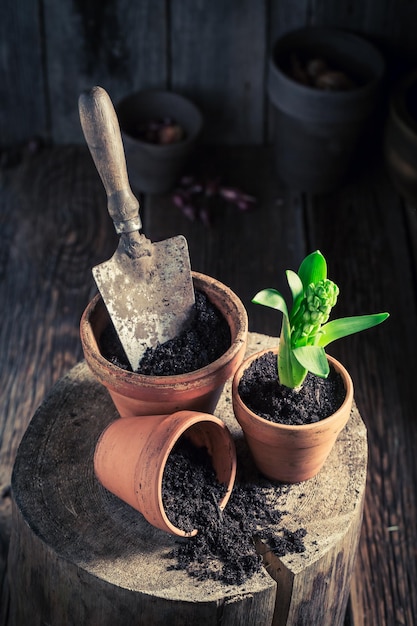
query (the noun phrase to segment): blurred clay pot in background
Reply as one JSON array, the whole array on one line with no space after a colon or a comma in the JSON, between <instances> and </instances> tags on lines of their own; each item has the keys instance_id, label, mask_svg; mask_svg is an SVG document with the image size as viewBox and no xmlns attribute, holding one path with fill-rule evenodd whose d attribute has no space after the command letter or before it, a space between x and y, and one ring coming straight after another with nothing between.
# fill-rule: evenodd
<instances>
[{"instance_id":1,"label":"blurred clay pot in background","mask_svg":"<svg viewBox=\"0 0 417 626\"><path fill-rule=\"evenodd\" d=\"M274 113L274 134L273 138L276 170L281 180L289 186L302 191L317 193L328 192L337 187L348 173L358 141L367 122L374 111L384 70L384 61L378 50L366 40L350 33L335 29L310 27L285 34L275 43L269 63L268 92ZM314 82L309 79L316 74Z\"/></svg>"},{"instance_id":2,"label":"blurred clay pot in background","mask_svg":"<svg viewBox=\"0 0 417 626\"><path fill-rule=\"evenodd\" d=\"M197 142L203 123L202 115L196 105L182 95L167 91L150 90L135 93L127 96L117 104L116 111L121 129L126 156L129 179L133 188L142 193L166 193L173 188ZM162 137L155 142L148 136L154 124L161 124ZM142 131L147 126L149 131Z\"/></svg>"}]
</instances>

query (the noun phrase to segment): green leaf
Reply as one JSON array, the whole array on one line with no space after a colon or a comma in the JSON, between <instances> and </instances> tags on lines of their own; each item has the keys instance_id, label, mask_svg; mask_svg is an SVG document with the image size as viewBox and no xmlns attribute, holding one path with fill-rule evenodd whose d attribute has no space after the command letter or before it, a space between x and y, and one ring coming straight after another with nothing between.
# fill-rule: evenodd
<instances>
[{"instance_id":1,"label":"green leaf","mask_svg":"<svg viewBox=\"0 0 417 626\"><path fill-rule=\"evenodd\" d=\"M292 379L291 356L291 342L289 321L287 316L284 316L282 326L280 337L278 353L278 377L281 384L288 387L293 388Z\"/></svg>"},{"instance_id":2,"label":"green leaf","mask_svg":"<svg viewBox=\"0 0 417 626\"><path fill-rule=\"evenodd\" d=\"M329 366L325 352L323 348L318 346L304 346L302 347L294 348L293 353L298 362L307 370L316 375L323 378L327 377L329 373Z\"/></svg>"},{"instance_id":3,"label":"green leaf","mask_svg":"<svg viewBox=\"0 0 417 626\"><path fill-rule=\"evenodd\" d=\"M283 297L278 291L274 289L269 288L261 291L256 294L252 300L253 303L260 304L278 310L282 312L287 319L288 317L288 311L287 306Z\"/></svg>"},{"instance_id":4,"label":"green leaf","mask_svg":"<svg viewBox=\"0 0 417 626\"><path fill-rule=\"evenodd\" d=\"M304 381L308 371L304 366L302 366L295 356L293 350L291 352L292 381L292 388L297 388L301 386Z\"/></svg>"},{"instance_id":5,"label":"green leaf","mask_svg":"<svg viewBox=\"0 0 417 626\"><path fill-rule=\"evenodd\" d=\"M317 250L306 257L302 262L299 268L298 273L305 290L310 283L316 283L327 278L327 264L325 259L321 252Z\"/></svg>"},{"instance_id":6,"label":"green leaf","mask_svg":"<svg viewBox=\"0 0 417 626\"><path fill-rule=\"evenodd\" d=\"M290 388L296 388L300 386L305 378L307 371L295 358L291 346L291 342L290 327L288 318L284 317L283 322L279 345L278 358L278 377L281 384Z\"/></svg>"},{"instance_id":7,"label":"green leaf","mask_svg":"<svg viewBox=\"0 0 417 626\"><path fill-rule=\"evenodd\" d=\"M381 323L389 317L389 313L381 313L366 315L342 318L329 322L321 327L321 334L318 340L318 345L324 347L336 340L341 338L373 327Z\"/></svg>"},{"instance_id":8,"label":"green leaf","mask_svg":"<svg viewBox=\"0 0 417 626\"><path fill-rule=\"evenodd\" d=\"M286 270L286 274L288 282L292 295L294 302L298 298L303 295L303 284L298 274L291 270Z\"/></svg>"},{"instance_id":9,"label":"green leaf","mask_svg":"<svg viewBox=\"0 0 417 626\"><path fill-rule=\"evenodd\" d=\"M303 284L299 276L295 272L291 270L287 270L286 274L288 283L290 288L293 300L293 304L290 315L290 318L293 318L299 307L301 301L304 295Z\"/></svg>"}]
</instances>

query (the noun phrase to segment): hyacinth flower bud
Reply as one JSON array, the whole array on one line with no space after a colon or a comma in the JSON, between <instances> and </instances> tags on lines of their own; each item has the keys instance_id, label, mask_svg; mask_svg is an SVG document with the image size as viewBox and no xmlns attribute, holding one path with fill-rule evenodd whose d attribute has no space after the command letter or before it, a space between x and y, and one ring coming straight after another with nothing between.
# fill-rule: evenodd
<instances>
[{"instance_id":1,"label":"hyacinth flower bud","mask_svg":"<svg viewBox=\"0 0 417 626\"><path fill-rule=\"evenodd\" d=\"M339 292L337 285L328 279L324 279L315 284L312 283L308 285L299 309L292 322L293 330L292 345L297 346L302 338L304 344L313 344L320 327L328 321L331 310L336 303Z\"/></svg>"}]
</instances>

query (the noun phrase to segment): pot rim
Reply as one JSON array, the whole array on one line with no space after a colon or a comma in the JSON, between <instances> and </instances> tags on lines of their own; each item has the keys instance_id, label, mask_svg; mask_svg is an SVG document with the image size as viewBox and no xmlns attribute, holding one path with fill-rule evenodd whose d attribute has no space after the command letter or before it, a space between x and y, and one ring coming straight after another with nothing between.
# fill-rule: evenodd
<instances>
[{"instance_id":1,"label":"pot rim","mask_svg":"<svg viewBox=\"0 0 417 626\"><path fill-rule=\"evenodd\" d=\"M122 134L131 141L148 151L156 154L162 151L169 153L174 151L180 146L186 146L193 143L200 134L203 127L203 116L200 110L195 103L185 96L177 92L160 89L145 89L129 93L122 98L117 104L115 108L117 114L120 119L120 125ZM134 136L130 133L124 130L123 117L123 112L131 100L142 98L147 98L152 97L159 98L161 97L167 101L175 102L179 103L188 109L188 114L193 117L193 131L188 133L186 137L178 143L161 145L157 144L152 144Z\"/></svg>"},{"instance_id":2,"label":"pot rim","mask_svg":"<svg viewBox=\"0 0 417 626\"><path fill-rule=\"evenodd\" d=\"M231 496L236 477L237 459L233 440L227 427L221 419L213 415L195 411L184 410L166 417L180 420L184 420L180 427L174 432L161 450L161 463L158 471L156 484L157 490L156 497L160 506L161 516L164 522L171 531L180 536L187 537L192 537L198 534L198 528L191 531L186 531L174 525L169 519L166 513L162 495L162 487L163 477L168 459L175 445L181 437L187 435L187 431L191 429L195 426L207 423L218 429L230 443L230 457L231 463L229 480L227 484L223 483L226 489L224 495L217 503L220 510L224 510ZM158 426L160 429L165 427L164 420ZM136 468L135 479L138 472L138 468Z\"/></svg>"},{"instance_id":3,"label":"pot rim","mask_svg":"<svg viewBox=\"0 0 417 626\"><path fill-rule=\"evenodd\" d=\"M300 35L304 34L311 37L311 41L307 41L308 45L313 45L316 38L325 36L342 41L346 41L356 45L360 45L365 52L366 49L366 59L372 57L374 65L373 75L361 85L349 91L334 91L324 92L332 98L346 100L347 94L352 94L351 97L356 99L357 95L362 92L366 92L381 80L385 70L385 63L382 55L378 49L370 42L366 39L355 34L342 29L318 26L301 28L286 32L274 42L270 62L270 72L275 75L285 82L297 87L303 93L323 95L323 91L317 89L308 85L304 85L290 78L281 68L277 62L278 54L278 50L281 46L288 52L290 48L285 48L285 44ZM304 46L294 44L294 51ZM331 39L329 45L333 43Z\"/></svg>"},{"instance_id":4,"label":"pot rim","mask_svg":"<svg viewBox=\"0 0 417 626\"><path fill-rule=\"evenodd\" d=\"M330 363L342 377L346 392L345 398L341 406L335 412L319 421L314 423L293 425L270 421L260 416L247 407L241 398L238 389L239 382L244 372L247 368L255 359L264 354L270 352L276 354L278 350L278 346L271 348L267 348L254 353L244 360L234 375L232 386L232 394L234 399L247 413L252 419L260 422L264 428L267 426L273 429L278 430L286 431L287 433L304 431L305 432L316 430L318 426L323 425L329 426L333 421L337 421L348 405L352 403L353 399L353 382L349 373L343 365L338 360L326 353L326 357Z\"/></svg>"},{"instance_id":5,"label":"pot rim","mask_svg":"<svg viewBox=\"0 0 417 626\"><path fill-rule=\"evenodd\" d=\"M237 323L235 337L228 349L218 359L199 369L188 373L163 376L146 375L123 369L107 360L100 352L97 341L91 326L90 319L100 301L104 304L100 292L91 300L82 314L80 325L80 332L83 344L95 346L94 352L90 351L90 358L99 378L104 379L100 371L104 368L115 376L123 376L125 384L139 384L143 387L158 387L161 391L165 389L172 389L173 384L178 389L188 386L191 374L195 382L200 381L202 386L207 384L207 378L213 375L217 375L218 370L227 367L228 363L245 347L248 324L248 318L246 310L239 297L228 287L213 277L198 272L192 271L193 281L197 284L209 284L212 289L216 289L220 292L226 292L231 307L235 310ZM233 327L230 332L233 336Z\"/></svg>"}]
</instances>

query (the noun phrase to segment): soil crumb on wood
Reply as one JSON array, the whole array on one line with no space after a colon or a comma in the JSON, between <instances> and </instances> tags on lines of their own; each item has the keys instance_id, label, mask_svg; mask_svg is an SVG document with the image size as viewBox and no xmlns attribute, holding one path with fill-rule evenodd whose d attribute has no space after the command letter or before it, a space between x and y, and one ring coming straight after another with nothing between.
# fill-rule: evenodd
<instances>
[{"instance_id":1,"label":"soil crumb on wood","mask_svg":"<svg viewBox=\"0 0 417 626\"><path fill-rule=\"evenodd\" d=\"M256 474L247 479L239 475L229 501L222 512L217 505L224 493L224 486L218 484L208 453L200 448L192 450L192 444L184 443L168 458L164 474L163 499L168 517L176 525L186 530L198 529L198 534L191 538L178 540L177 547L166 556L177 561L169 569L185 570L190 576L200 580L212 579L229 585L233 584L240 585L261 569L262 559L255 547L255 538L265 539L270 550L282 557L286 554L305 551L303 538L307 532L303 529L292 531L280 525L285 512L277 509L277 502L288 486L272 484Z\"/></svg>"},{"instance_id":2,"label":"soil crumb on wood","mask_svg":"<svg viewBox=\"0 0 417 626\"><path fill-rule=\"evenodd\" d=\"M153 348L148 348L143 357L136 372L144 375L161 376L182 374L197 370L213 362L228 350L231 344L230 329L226 321L217 308L212 304L203 292L195 291L195 314L190 324L175 338ZM112 323L103 332L100 342L100 350L105 358L119 367L131 371L130 365Z\"/></svg>"},{"instance_id":3,"label":"soil crumb on wood","mask_svg":"<svg viewBox=\"0 0 417 626\"><path fill-rule=\"evenodd\" d=\"M269 421L292 425L298 425L320 421L335 412L343 403L346 393L341 376L331 366L328 378L324 379L309 373L300 389L294 390L281 385L278 380L277 359L273 352L268 352L253 361L244 373L240 381L238 390L242 400L253 412Z\"/></svg>"}]
</instances>

